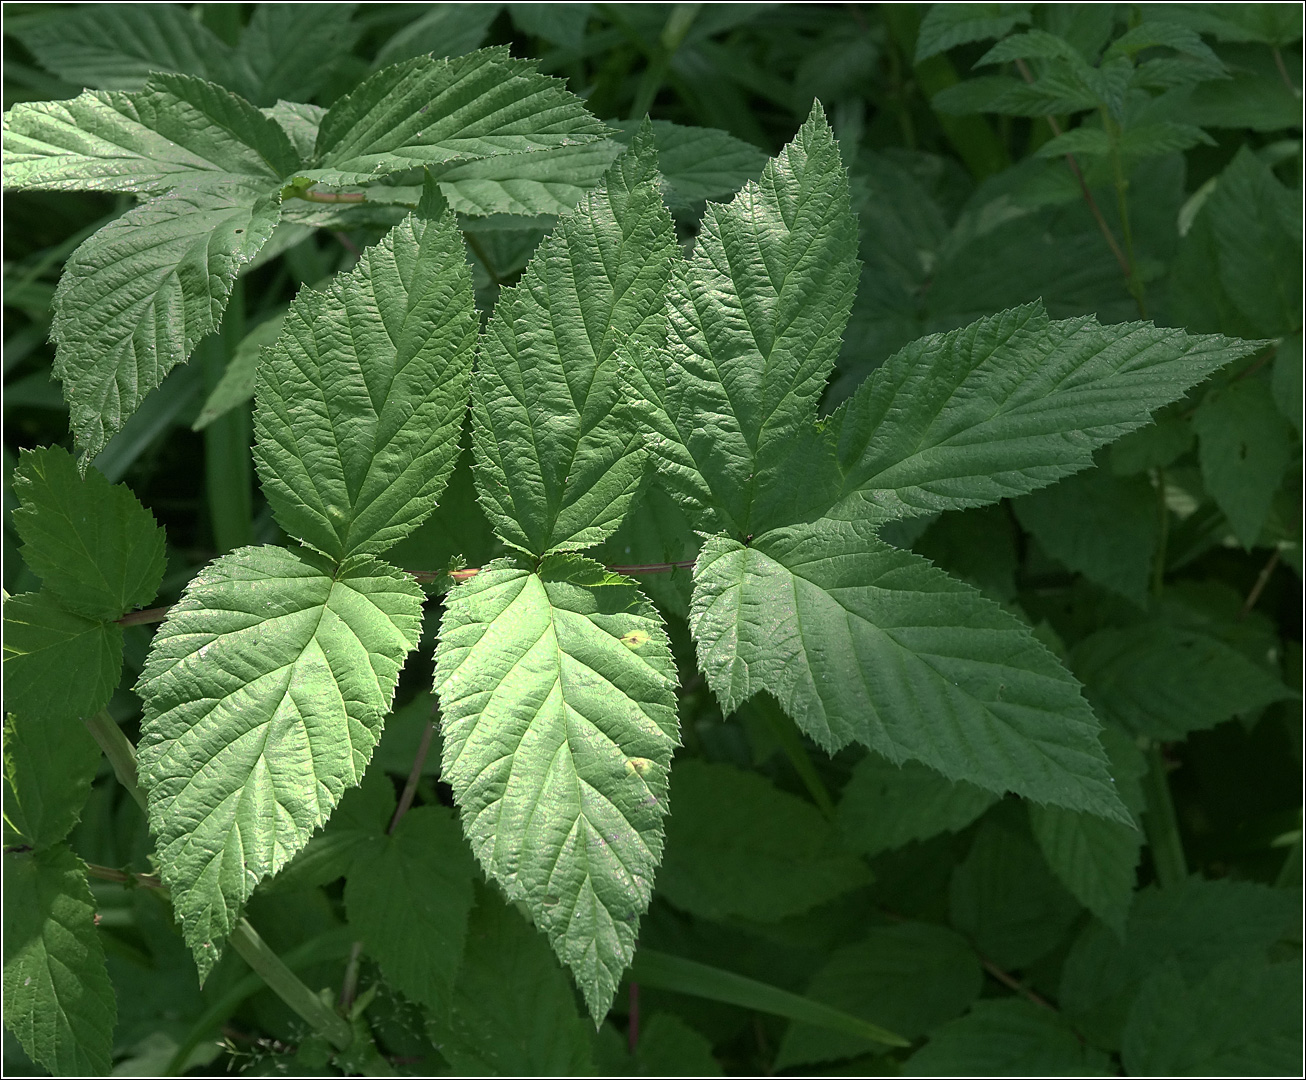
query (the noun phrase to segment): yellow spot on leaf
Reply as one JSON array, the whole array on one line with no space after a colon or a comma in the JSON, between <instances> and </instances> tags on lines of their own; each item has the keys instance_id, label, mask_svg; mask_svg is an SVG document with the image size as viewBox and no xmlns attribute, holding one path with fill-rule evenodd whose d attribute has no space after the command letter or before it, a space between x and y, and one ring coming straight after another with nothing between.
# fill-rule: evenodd
<instances>
[{"instance_id":1,"label":"yellow spot on leaf","mask_svg":"<svg viewBox=\"0 0 1306 1080\"><path fill-rule=\"evenodd\" d=\"M628 648L637 649L649 640L649 636L648 632L640 630L633 630L624 635L620 639Z\"/></svg>"},{"instance_id":2,"label":"yellow spot on leaf","mask_svg":"<svg viewBox=\"0 0 1306 1080\"><path fill-rule=\"evenodd\" d=\"M626 759L625 766L628 774L637 774L642 777L646 775L648 770L654 763L652 760L644 758L636 758Z\"/></svg>"}]
</instances>

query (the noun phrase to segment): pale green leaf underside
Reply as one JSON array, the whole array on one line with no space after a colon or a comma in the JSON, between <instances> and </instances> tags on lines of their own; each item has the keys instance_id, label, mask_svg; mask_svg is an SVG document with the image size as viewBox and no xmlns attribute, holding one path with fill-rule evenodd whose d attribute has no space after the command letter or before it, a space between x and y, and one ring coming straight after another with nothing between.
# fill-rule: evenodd
<instances>
[{"instance_id":1,"label":"pale green leaf underside","mask_svg":"<svg viewBox=\"0 0 1306 1080\"><path fill-rule=\"evenodd\" d=\"M22 505L13 512L13 523L23 542L23 558L67 609L94 619L113 619L154 599L164 571L164 533L126 485L110 485L100 472L90 469L83 480L71 455L59 446L22 451L13 486Z\"/></svg>"},{"instance_id":2,"label":"pale green leaf underside","mask_svg":"<svg viewBox=\"0 0 1306 1080\"><path fill-rule=\"evenodd\" d=\"M875 536L873 523L825 521L776 530L757 538L749 548L727 538L710 539L699 558L690 620L701 666L727 713L761 689L774 695L807 734L831 752L856 740L894 761L915 758L944 774L1001 793L1011 789L1034 800L1129 820L1114 791L1097 735L1099 726L1072 677L1021 622L978 593L910 552L890 547Z\"/></svg>"},{"instance_id":3,"label":"pale green leaf underside","mask_svg":"<svg viewBox=\"0 0 1306 1080\"><path fill-rule=\"evenodd\" d=\"M109 1072L117 1009L106 966L103 948L94 924L95 905L81 860L64 845L43 852L6 857L4 920L4 1023L18 1038L29 1056L56 1076L105 1075Z\"/></svg>"},{"instance_id":4,"label":"pale green leaf underside","mask_svg":"<svg viewBox=\"0 0 1306 1080\"><path fill-rule=\"evenodd\" d=\"M594 187L623 148L609 139L559 147L552 151L494 155L439 170L440 189L455 212L471 216L506 214L530 216L546 214L559 215L573 208L587 191Z\"/></svg>"},{"instance_id":5,"label":"pale green leaf underside","mask_svg":"<svg viewBox=\"0 0 1306 1080\"><path fill-rule=\"evenodd\" d=\"M903 349L872 374L827 426L837 453L850 514L902 517L979 505L1026 493L1090 465L1094 449L1148 422L1151 412L1178 398L1216 369L1255 350L1257 344L1215 336L1194 336L1140 322L1102 326L1089 316L1052 323L1038 303L994 315L951 333L925 337Z\"/></svg>"},{"instance_id":6,"label":"pale green leaf underside","mask_svg":"<svg viewBox=\"0 0 1306 1080\"><path fill-rule=\"evenodd\" d=\"M148 792L150 824L177 916L203 976L210 970L246 899L260 880L281 868L325 821L347 787L357 784L378 740L402 663L419 638L421 591L410 578L378 561L362 557L335 568L313 555L268 547L241 549L214 562L197 576L159 629L137 687L146 707L138 753L142 783Z\"/></svg>"},{"instance_id":7,"label":"pale green leaf underside","mask_svg":"<svg viewBox=\"0 0 1306 1080\"><path fill-rule=\"evenodd\" d=\"M89 238L69 258L56 293L52 335L57 345L53 374L62 381L81 462L91 460L171 369L186 359L197 342L218 326L240 267L251 260L273 232L279 217L279 196L232 184L220 191L175 191L136 207Z\"/></svg>"},{"instance_id":8,"label":"pale green leaf underside","mask_svg":"<svg viewBox=\"0 0 1306 1080\"><path fill-rule=\"evenodd\" d=\"M41 849L62 840L77 822L102 760L101 751L78 715L46 718L6 713L4 720L3 766L4 780L4 846L24 845Z\"/></svg>"},{"instance_id":9,"label":"pale green leaf underside","mask_svg":"<svg viewBox=\"0 0 1306 1080\"><path fill-rule=\"evenodd\" d=\"M581 100L564 89L561 81L536 73L530 64L510 58L505 49L488 49L447 60L422 56L383 68L329 108L318 134L316 167L305 175L332 183L359 183L386 173L507 154L547 150L602 138L608 130L586 111Z\"/></svg>"},{"instance_id":10,"label":"pale green leaf underside","mask_svg":"<svg viewBox=\"0 0 1306 1080\"><path fill-rule=\"evenodd\" d=\"M436 686L443 715L443 778L452 785L466 832L482 865L513 899L523 901L564 962L571 967L594 1016L604 1016L634 949L639 917L650 901L654 871L661 857L669 764L678 736L674 693L675 670L659 617L634 586L587 560L569 556L547 559L538 575L500 560L448 594L437 654Z\"/></svg>"},{"instance_id":11,"label":"pale green leaf underside","mask_svg":"<svg viewBox=\"0 0 1306 1080\"><path fill-rule=\"evenodd\" d=\"M92 90L68 101L20 103L4 115L4 185L6 190L95 190L155 193L178 186L214 190L233 183L251 186L262 193L274 192L299 165L299 158L282 129L247 102L220 87L191 75L155 74L144 90L133 92Z\"/></svg>"},{"instance_id":12,"label":"pale green leaf underside","mask_svg":"<svg viewBox=\"0 0 1306 1080\"><path fill-rule=\"evenodd\" d=\"M434 222L410 214L378 244L366 249L357 267L323 291L301 290L285 316L280 336L258 364L255 460L265 494L284 530L337 560L356 553L379 553L409 533L432 509L456 462L478 323L463 244L450 214Z\"/></svg>"},{"instance_id":13,"label":"pale green leaf underside","mask_svg":"<svg viewBox=\"0 0 1306 1080\"><path fill-rule=\"evenodd\" d=\"M640 484L644 466L637 425L620 406L619 368L629 354L625 342L632 336L658 336L662 330L667 283L677 248L671 221L662 203L651 139L645 136L610 169L603 185L562 220L533 256L519 287L503 290L481 344L473 404L473 425L479 499L497 533L511 545L533 554L593 545L615 530Z\"/></svg>"},{"instance_id":14,"label":"pale green leaf underside","mask_svg":"<svg viewBox=\"0 0 1306 1080\"><path fill-rule=\"evenodd\" d=\"M122 662L122 629L115 623L89 619L66 610L57 598L46 589L38 593L19 594L4 600L3 670L6 709L38 721L89 717L107 704L119 682Z\"/></svg>"},{"instance_id":15,"label":"pale green leaf underside","mask_svg":"<svg viewBox=\"0 0 1306 1080\"><path fill-rule=\"evenodd\" d=\"M857 283L857 227L851 208L847 179L829 126L818 104L791 143L727 205L709 204L691 261L677 270L671 287L669 343L658 359L642 357L630 373L651 431L647 444L672 491L692 507L696 525L722 525L743 535L756 530L752 512L758 495L776 482L778 469L796 437L815 420L817 401L836 358Z\"/></svg>"}]
</instances>

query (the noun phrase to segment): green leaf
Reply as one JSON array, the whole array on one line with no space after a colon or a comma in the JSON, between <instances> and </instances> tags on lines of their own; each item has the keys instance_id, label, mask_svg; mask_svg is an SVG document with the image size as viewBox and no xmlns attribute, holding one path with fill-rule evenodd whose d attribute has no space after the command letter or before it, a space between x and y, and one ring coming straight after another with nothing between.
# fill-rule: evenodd
<instances>
[{"instance_id":1,"label":"green leaf","mask_svg":"<svg viewBox=\"0 0 1306 1080\"><path fill-rule=\"evenodd\" d=\"M669 490L685 501L696 527L720 526L744 535L783 521L768 521L754 506L776 487L793 484L780 470L795 441L811 427L819 397L836 358L857 284L856 223L851 211L847 177L830 128L818 103L795 137L729 205L709 204L691 261L678 267L671 288L669 341L659 356L640 355L630 373L648 431L648 448Z\"/></svg>"},{"instance_id":2,"label":"green leaf","mask_svg":"<svg viewBox=\"0 0 1306 1080\"><path fill-rule=\"evenodd\" d=\"M1074 476L1014 501L1012 505L1020 524L1032 534L1046 552L1071 569L1133 601L1138 607L1146 607L1153 556L1159 537L1160 512L1157 495L1146 476L1121 478L1099 467Z\"/></svg>"},{"instance_id":3,"label":"green leaf","mask_svg":"<svg viewBox=\"0 0 1306 1080\"><path fill-rule=\"evenodd\" d=\"M682 125L662 120L652 120L651 124L658 156L658 169L663 178L665 199L675 209L688 209L705 200L731 196L748 182L757 180L767 161L766 155L755 146L718 129ZM621 130L615 137L621 142L628 142L639 128L633 120L613 124Z\"/></svg>"},{"instance_id":4,"label":"green leaf","mask_svg":"<svg viewBox=\"0 0 1306 1080\"><path fill-rule=\"evenodd\" d=\"M270 194L299 166L299 158L282 129L247 102L219 86L189 75L153 74L142 91L88 91L69 101L30 102L16 105L4 117L4 169L6 190L93 190L156 193L177 187L216 191L232 183Z\"/></svg>"},{"instance_id":5,"label":"green leaf","mask_svg":"<svg viewBox=\"0 0 1306 1080\"><path fill-rule=\"evenodd\" d=\"M1194 986L1186 983L1176 964L1161 968L1143 983L1123 1033L1122 1058L1130 1075L1175 1076L1294 1075L1300 1066L1302 1039L1302 970L1300 962L1267 963L1263 958L1243 956L1225 961Z\"/></svg>"},{"instance_id":6,"label":"green leaf","mask_svg":"<svg viewBox=\"0 0 1306 1080\"><path fill-rule=\"evenodd\" d=\"M4 844L6 848L22 844L39 849L61 841L77 822L101 762L101 751L79 717L38 718L7 713L4 719L3 769L4 773Z\"/></svg>"},{"instance_id":7,"label":"green leaf","mask_svg":"<svg viewBox=\"0 0 1306 1080\"><path fill-rule=\"evenodd\" d=\"M968 3L940 3L932 6L921 21L916 43L914 62L918 64L929 57L945 51L957 45L1006 36L1015 26L1027 24L1030 20L1030 4Z\"/></svg>"},{"instance_id":8,"label":"green leaf","mask_svg":"<svg viewBox=\"0 0 1306 1080\"><path fill-rule=\"evenodd\" d=\"M949 898L952 924L972 941L981 954L1005 968L1023 968L1051 952L1066 936L1082 910L1076 901L1054 877L1017 816L1011 824L990 817L981 824L967 857L953 872Z\"/></svg>"},{"instance_id":9,"label":"green leaf","mask_svg":"<svg viewBox=\"0 0 1306 1080\"><path fill-rule=\"evenodd\" d=\"M86 881L85 866L70 849L62 845L43 852L7 856L4 884L4 1023L18 1038L27 1054L55 1075L104 1075L109 1072L117 1005L105 965L104 951L94 924L95 902Z\"/></svg>"},{"instance_id":10,"label":"green leaf","mask_svg":"<svg viewBox=\"0 0 1306 1080\"><path fill-rule=\"evenodd\" d=\"M387 982L411 1000L437 1010L447 1007L462 956L468 915L473 903L472 876L475 868L454 816L442 806L413 808L402 818L394 835L374 841L361 850L350 868L344 896L350 924L356 929L368 954L379 963Z\"/></svg>"},{"instance_id":11,"label":"green leaf","mask_svg":"<svg viewBox=\"0 0 1306 1080\"><path fill-rule=\"evenodd\" d=\"M1094 449L1148 422L1151 412L1177 398L1218 368L1255 350L1256 344L1214 336L1194 336L1140 322L1103 326L1088 317L1052 322L1038 303L984 318L964 329L920 339L880 366L828 423L850 498L842 513L890 518L979 505L1027 493L1090 465Z\"/></svg>"},{"instance_id":12,"label":"green leaf","mask_svg":"<svg viewBox=\"0 0 1306 1080\"><path fill-rule=\"evenodd\" d=\"M462 55L478 48L483 41L501 6L495 3L435 5L395 33L377 52L375 66L380 67L425 54L441 57Z\"/></svg>"},{"instance_id":13,"label":"green leaf","mask_svg":"<svg viewBox=\"0 0 1306 1080\"><path fill-rule=\"evenodd\" d=\"M107 90L137 90L143 88L153 72L171 72L193 75L222 83L230 65L231 49L189 12L176 5L161 3L142 5L86 5L75 10L55 9L37 22L23 24L12 32L42 65L71 84Z\"/></svg>"},{"instance_id":14,"label":"green leaf","mask_svg":"<svg viewBox=\"0 0 1306 1080\"><path fill-rule=\"evenodd\" d=\"M472 1075L531 1076L550 1075L585 1075L590 1073L590 1035L576 1010L574 992L544 942L518 913L487 890L480 890L467 930L467 945L448 1014L432 1013L428 1027L434 1042L457 1074Z\"/></svg>"},{"instance_id":15,"label":"green leaf","mask_svg":"<svg viewBox=\"0 0 1306 1080\"><path fill-rule=\"evenodd\" d=\"M637 426L620 407L619 368L628 358L627 338L661 336L667 287L676 250L675 232L661 199L651 137L644 133L609 172L603 185L560 223L536 251L518 288L503 290L480 347L472 413L479 499L497 533L508 543L533 555L592 546L616 529L642 479L644 467Z\"/></svg>"},{"instance_id":16,"label":"green leaf","mask_svg":"<svg viewBox=\"0 0 1306 1080\"><path fill-rule=\"evenodd\" d=\"M56 309L52 335L57 344L54 375L62 381L81 463L92 460L172 368L186 359L200 339L218 326L237 275L269 238L279 218L279 196L231 183L221 191L176 191L138 206L86 240L68 260L55 297Z\"/></svg>"},{"instance_id":17,"label":"green leaf","mask_svg":"<svg viewBox=\"0 0 1306 1080\"><path fill-rule=\"evenodd\" d=\"M1193 426L1197 434L1203 483L1227 518L1238 539L1247 550L1256 544L1292 455L1294 441L1291 427L1276 405L1269 381L1262 378L1244 378L1209 393L1193 416Z\"/></svg>"},{"instance_id":18,"label":"green leaf","mask_svg":"<svg viewBox=\"0 0 1306 1080\"><path fill-rule=\"evenodd\" d=\"M223 941L258 881L280 869L325 821L345 790L358 782L376 744L404 657L419 643L421 590L409 579L376 560L358 557L336 567L314 555L266 547L241 549L210 564L192 581L157 633L136 689L146 705L138 756L165 881L203 979L220 956Z\"/></svg>"},{"instance_id":19,"label":"green leaf","mask_svg":"<svg viewBox=\"0 0 1306 1080\"><path fill-rule=\"evenodd\" d=\"M510 899L522 901L576 977L594 1017L604 1016L634 949L638 919L649 903L654 870L660 860L670 758L679 738L674 696L675 670L659 616L632 583L578 556L546 558L536 574L499 560L448 594L437 650L435 684L442 710L443 778L452 786L471 845L487 874L503 886Z\"/></svg>"},{"instance_id":20,"label":"green leaf","mask_svg":"<svg viewBox=\"0 0 1306 1080\"><path fill-rule=\"evenodd\" d=\"M1109 1076L1114 1072L1108 1055L1083 1043L1053 1009L1041 1007L1019 997L977 1002L968 1015L946 1024L903 1065L905 1076Z\"/></svg>"},{"instance_id":21,"label":"green leaf","mask_svg":"<svg viewBox=\"0 0 1306 1080\"><path fill-rule=\"evenodd\" d=\"M477 159L438 171L440 188L456 212L471 216L509 214L526 216L563 214L574 207L586 192L595 186L621 150L620 144L607 140L560 147L547 153L534 152L498 155Z\"/></svg>"},{"instance_id":22,"label":"green leaf","mask_svg":"<svg viewBox=\"0 0 1306 1080\"><path fill-rule=\"evenodd\" d=\"M836 832L813 804L777 789L762 777L722 764L714 765L691 759L678 764L672 774L672 792L675 810L667 825L667 849L658 884L659 893L677 906L700 917L719 920L734 916L770 923L807 910L869 882L870 876L860 858L839 849Z\"/></svg>"},{"instance_id":23,"label":"green leaf","mask_svg":"<svg viewBox=\"0 0 1306 1080\"><path fill-rule=\"evenodd\" d=\"M969 510L944 513L932 521L929 517L913 518L890 523L881 529L881 538L900 546L907 546L948 572L977 587L988 597L1002 603L1009 603L1017 597L1015 577L1018 564L1017 545L1019 534L1006 507L989 506ZM916 528L920 535L905 543L893 536Z\"/></svg>"},{"instance_id":24,"label":"green leaf","mask_svg":"<svg viewBox=\"0 0 1306 1080\"><path fill-rule=\"evenodd\" d=\"M868 856L899 848L915 840L924 840L943 832L957 832L969 825L997 800L994 794L970 783L950 781L933 770L909 760L898 765L877 753L870 753L857 764L838 804L838 823L844 846Z\"/></svg>"},{"instance_id":25,"label":"green leaf","mask_svg":"<svg viewBox=\"0 0 1306 1080\"><path fill-rule=\"evenodd\" d=\"M13 512L13 525L23 541L22 557L66 609L92 619L113 619L154 599L163 576L165 551L164 533L126 485L112 485L95 469L80 477L72 456L59 446L23 450L14 477L14 490L22 505Z\"/></svg>"},{"instance_id":26,"label":"green leaf","mask_svg":"<svg viewBox=\"0 0 1306 1080\"><path fill-rule=\"evenodd\" d=\"M311 99L329 78L336 63L351 51L360 30L351 22L356 5L347 3L263 3L256 6L235 50L234 62L241 66L249 84L248 98L258 105L272 105L283 99L297 102Z\"/></svg>"},{"instance_id":27,"label":"green leaf","mask_svg":"<svg viewBox=\"0 0 1306 1080\"><path fill-rule=\"evenodd\" d=\"M317 168L306 175L333 184L361 183L387 173L441 164L530 151L546 151L602 138L608 130L586 111L580 100L563 89L560 81L538 74L529 63L509 58L506 49L486 49L451 60L420 56L381 69L330 108L322 120L317 143Z\"/></svg>"},{"instance_id":28,"label":"green leaf","mask_svg":"<svg viewBox=\"0 0 1306 1080\"><path fill-rule=\"evenodd\" d=\"M524 32L570 48L579 48L583 41L592 6L588 3L545 4L535 3L512 3L509 7L514 25Z\"/></svg>"},{"instance_id":29,"label":"green leaf","mask_svg":"<svg viewBox=\"0 0 1306 1080\"><path fill-rule=\"evenodd\" d=\"M806 992L813 998L885 1026L909 1039L915 1039L964 1012L979 995L984 977L974 951L958 934L945 928L922 923L908 922L874 929L858 943L838 949L813 977ZM883 1046L848 1035L832 1033L796 1022L786 1031L775 1062L776 1068L835 1060L883 1050Z\"/></svg>"},{"instance_id":30,"label":"green leaf","mask_svg":"<svg viewBox=\"0 0 1306 1080\"><path fill-rule=\"evenodd\" d=\"M1282 682L1271 657L1259 644L1254 628L1230 613L1206 610L1173 596L1167 599L1153 617L1128 627L1100 629L1077 644L1071 654L1071 667L1084 682L1088 696L1104 715L1118 720L1133 732L1162 740L1182 739L1191 731L1208 729L1236 715L1250 715L1269 703L1294 697L1294 692Z\"/></svg>"},{"instance_id":31,"label":"green leaf","mask_svg":"<svg viewBox=\"0 0 1306 1080\"><path fill-rule=\"evenodd\" d=\"M1002 793L1010 789L1035 800L1128 820L1115 794L1096 735L1099 726L1073 679L1024 624L975 591L911 553L890 547L876 537L873 523L824 521L764 533L749 548L722 537L709 540L698 560L690 620L701 668L727 713L760 689L768 690L812 738L830 752L857 740L895 762L914 757L950 778Z\"/></svg>"},{"instance_id":32,"label":"green leaf","mask_svg":"<svg viewBox=\"0 0 1306 1080\"><path fill-rule=\"evenodd\" d=\"M658 1012L646 1020L641 1017L637 1043L632 1054L626 1039L614 1026L606 1024L600 1027L594 1046L596 1074L608 1076L721 1076L724 1072L713 1054L711 1041L674 1013Z\"/></svg>"},{"instance_id":33,"label":"green leaf","mask_svg":"<svg viewBox=\"0 0 1306 1080\"><path fill-rule=\"evenodd\" d=\"M284 324L284 311L259 324L245 335L233 351L221 378L210 393L191 429L197 431L202 430L218 418L252 398L255 392L257 367L263 348L272 346L280 335Z\"/></svg>"},{"instance_id":34,"label":"green leaf","mask_svg":"<svg viewBox=\"0 0 1306 1080\"><path fill-rule=\"evenodd\" d=\"M464 248L451 215L432 221L411 214L324 291L301 290L285 316L282 333L257 366L255 463L268 501L284 530L337 560L357 553L379 553L412 531L432 509L456 462L477 324Z\"/></svg>"},{"instance_id":35,"label":"green leaf","mask_svg":"<svg viewBox=\"0 0 1306 1080\"><path fill-rule=\"evenodd\" d=\"M9 597L3 604L5 709L35 721L51 723L90 716L106 705L117 687L121 673L123 641L121 628L114 623L95 620L65 610L58 598L46 590Z\"/></svg>"}]
</instances>

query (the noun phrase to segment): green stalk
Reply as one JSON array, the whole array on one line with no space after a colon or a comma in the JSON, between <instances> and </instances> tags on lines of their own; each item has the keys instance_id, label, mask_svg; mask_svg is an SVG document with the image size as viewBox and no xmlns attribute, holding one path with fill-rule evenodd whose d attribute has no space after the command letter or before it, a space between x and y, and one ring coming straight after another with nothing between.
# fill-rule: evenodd
<instances>
[{"instance_id":1,"label":"green stalk","mask_svg":"<svg viewBox=\"0 0 1306 1080\"><path fill-rule=\"evenodd\" d=\"M672 58L690 29L702 6L698 3L676 4L672 9L660 37L658 48L650 52L649 61L636 92L631 110L631 118L638 121L648 112L663 84Z\"/></svg>"},{"instance_id":2,"label":"green stalk","mask_svg":"<svg viewBox=\"0 0 1306 1080\"><path fill-rule=\"evenodd\" d=\"M1123 238L1124 252L1127 265L1127 288L1134 298L1141 317L1147 319L1147 314L1144 285L1139 276L1132 235L1127 196L1128 184L1120 151L1120 129L1104 105L1101 110L1104 130L1109 140L1109 153Z\"/></svg>"},{"instance_id":3,"label":"green stalk","mask_svg":"<svg viewBox=\"0 0 1306 1080\"><path fill-rule=\"evenodd\" d=\"M244 404L229 410L204 428L206 491L215 547L222 554L253 543L251 416L249 405ZM220 331L203 339L196 350L196 356L203 368L206 393L211 393L223 377L230 359L244 332L244 290L242 281L236 281Z\"/></svg>"},{"instance_id":4,"label":"green stalk","mask_svg":"<svg viewBox=\"0 0 1306 1080\"><path fill-rule=\"evenodd\" d=\"M1169 511L1166 499L1166 489L1165 470L1159 467L1156 471L1156 483L1158 507L1159 529L1157 548L1153 567L1152 590L1153 596L1158 599L1162 596L1164 585L1164 578L1168 556Z\"/></svg>"},{"instance_id":5,"label":"green stalk","mask_svg":"<svg viewBox=\"0 0 1306 1080\"><path fill-rule=\"evenodd\" d=\"M119 782L143 810L147 812L147 801L138 781L136 756L134 748L107 710L102 709L84 722L109 761Z\"/></svg>"},{"instance_id":6,"label":"green stalk","mask_svg":"<svg viewBox=\"0 0 1306 1080\"><path fill-rule=\"evenodd\" d=\"M836 813L835 806L829 792L816 769L802 741L797 728L789 719L777 710L763 707L762 712L786 755L814 801L827 820L833 821Z\"/></svg>"},{"instance_id":7,"label":"green stalk","mask_svg":"<svg viewBox=\"0 0 1306 1080\"><path fill-rule=\"evenodd\" d=\"M1151 742L1146 751L1148 768L1143 780L1146 809L1143 823L1158 881L1164 889L1181 885L1188 879L1188 869L1168 780L1168 768L1158 742Z\"/></svg>"}]
</instances>

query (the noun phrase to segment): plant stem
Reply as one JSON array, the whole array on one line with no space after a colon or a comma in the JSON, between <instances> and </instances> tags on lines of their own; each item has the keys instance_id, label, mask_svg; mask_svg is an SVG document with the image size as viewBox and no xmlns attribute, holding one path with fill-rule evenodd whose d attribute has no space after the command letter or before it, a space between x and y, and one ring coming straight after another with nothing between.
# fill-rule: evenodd
<instances>
[{"instance_id":1,"label":"plant stem","mask_svg":"<svg viewBox=\"0 0 1306 1080\"><path fill-rule=\"evenodd\" d=\"M649 564L625 565L610 565L605 568L611 571L624 574L641 573L655 573L668 572L678 569L692 569L695 565L696 559L678 562Z\"/></svg>"},{"instance_id":2,"label":"plant stem","mask_svg":"<svg viewBox=\"0 0 1306 1080\"><path fill-rule=\"evenodd\" d=\"M1153 597L1160 599L1164 589L1164 578L1168 556L1169 511L1166 499L1165 470L1159 467L1156 471L1156 484L1159 527L1157 547L1153 569L1152 586Z\"/></svg>"},{"instance_id":3,"label":"plant stem","mask_svg":"<svg viewBox=\"0 0 1306 1080\"><path fill-rule=\"evenodd\" d=\"M359 192L319 192L311 190L296 191L293 196L312 203L336 204L340 203L359 204L367 201L365 193Z\"/></svg>"},{"instance_id":4,"label":"plant stem","mask_svg":"<svg viewBox=\"0 0 1306 1080\"><path fill-rule=\"evenodd\" d=\"M1259 574L1238 615L1239 620L1245 619L1253 609L1279 562L1281 554L1277 547Z\"/></svg>"},{"instance_id":5,"label":"plant stem","mask_svg":"<svg viewBox=\"0 0 1306 1080\"><path fill-rule=\"evenodd\" d=\"M358 984L363 944L361 940L357 940L352 943L348 960L342 982L339 1003L341 1010L348 1011L351 1007L356 996Z\"/></svg>"},{"instance_id":6,"label":"plant stem","mask_svg":"<svg viewBox=\"0 0 1306 1080\"><path fill-rule=\"evenodd\" d=\"M144 811L148 810L146 797L139 785L135 749L108 712L103 709L85 721L88 728L113 768L117 780Z\"/></svg>"},{"instance_id":7,"label":"plant stem","mask_svg":"<svg viewBox=\"0 0 1306 1080\"><path fill-rule=\"evenodd\" d=\"M836 813L835 806L829 792L816 769L802 741L797 728L788 718L769 708L762 708L762 712L785 753L797 772L815 803L827 820L833 821Z\"/></svg>"},{"instance_id":8,"label":"plant stem","mask_svg":"<svg viewBox=\"0 0 1306 1080\"><path fill-rule=\"evenodd\" d=\"M1285 85L1294 96L1300 98L1301 92L1293 83L1286 68L1279 45L1274 45L1272 48L1272 54L1277 68Z\"/></svg>"},{"instance_id":9,"label":"plant stem","mask_svg":"<svg viewBox=\"0 0 1306 1080\"><path fill-rule=\"evenodd\" d=\"M400 821L410 808L414 799L433 737L434 731L434 718L437 706L432 706L432 718L428 720L419 742L412 766L397 806L387 829L387 835L393 835Z\"/></svg>"},{"instance_id":10,"label":"plant stem","mask_svg":"<svg viewBox=\"0 0 1306 1080\"><path fill-rule=\"evenodd\" d=\"M631 109L631 119L638 121L649 111L665 80L667 70L674 55L690 29L702 6L698 3L681 3L673 7L662 32L657 47L648 51L648 64L638 85Z\"/></svg>"},{"instance_id":11,"label":"plant stem","mask_svg":"<svg viewBox=\"0 0 1306 1080\"><path fill-rule=\"evenodd\" d=\"M86 864L88 876L125 885L132 884L142 887L160 890L166 888L157 876L116 869L95 864Z\"/></svg>"},{"instance_id":12,"label":"plant stem","mask_svg":"<svg viewBox=\"0 0 1306 1080\"><path fill-rule=\"evenodd\" d=\"M229 938L232 945L241 957L288 1006L339 1050L345 1050L353 1041L353 1032L349 1023L309 989L265 943L245 918L238 921Z\"/></svg>"},{"instance_id":13,"label":"plant stem","mask_svg":"<svg viewBox=\"0 0 1306 1080\"><path fill-rule=\"evenodd\" d=\"M1158 882L1164 889L1182 885L1188 878L1188 869L1168 780L1168 767L1159 743L1152 741L1146 750L1148 768L1143 780L1146 809L1144 815L1144 827Z\"/></svg>"},{"instance_id":14,"label":"plant stem","mask_svg":"<svg viewBox=\"0 0 1306 1080\"><path fill-rule=\"evenodd\" d=\"M1019 980L987 958L980 956L979 958L984 969L999 982L1034 1004L1053 1012L1058 1012L1057 1008L1041 996L1026 986Z\"/></svg>"},{"instance_id":15,"label":"plant stem","mask_svg":"<svg viewBox=\"0 0 1306 1080\"><path fill-rule=\"evenodd\" d=\"M631 981L629 985L629 1006L627 1039L628 1045L628 1051L632 1056L636 1053L639 1037L639 982Z\"/></svg>"},{"instance_id":16,"label":"plant stem","mask_svg":"<svg viewBox=\"0 0 1306 1080\"><path fill-rule=\"evenodd\" d=\"M1120 129L1105 106L1101 110L1104 130L1108 137L1110 158L1127 263L1127 286L1136 303L1141 317L1147 318L1144 286L1139 276L1132 236L1127 194L1128 184L1120 151Z\"/></svg>"},{"instance_id":17,"label":"plant stem","mask_svg":"<svg viewBox=\"0 0 1306 1080\"><path fill-rule=\"evenodd\" d=\"M170 608L166 606L162 606L128 613L116 620L118 624L124 626L146 624L160 622L165 619Z\"/></svg>"}]
</instances>

